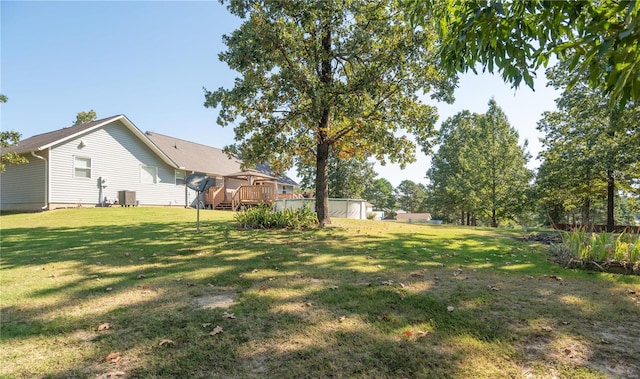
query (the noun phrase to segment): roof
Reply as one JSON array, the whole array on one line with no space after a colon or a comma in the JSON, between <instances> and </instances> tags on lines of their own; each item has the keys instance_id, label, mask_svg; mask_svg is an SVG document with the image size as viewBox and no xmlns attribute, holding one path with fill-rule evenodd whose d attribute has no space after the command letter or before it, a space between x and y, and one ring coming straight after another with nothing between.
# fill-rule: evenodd
<instances>
[{"instance_id":1,"label":"roof","mask_svg":"<svg viewBox=\"0 0 640 379\"><path fill-rule=\"evenodd\" d=\"M261 163L256 166L256 170L271 176L276 176L275 172L271 169L268 163ZM298 183L294 181L294 180L283 174L283 175L279 176L278 178L278 182L282 184L285 184L294 186L298 186Z\"/></svg>"},{"instance_id":2,"label":"roof","mask_svg":"<svg viewBox=\"0 0 640 379\"><path fill-rule=\"evenodd\" d=\"M225 176L232 176L240 172L242 161L237 158L231 158L221 149L173 137L153 132L148 131L144 134L155 144L181 168L190 171L205 173L210 175ZM264 163L256 166L256 170L264 174L276 177L275 173L271 170L268 164ZM282 175L277 178L278 183L296 186L299 185L286 175Z\"/></svg>"},{"instance_id":3,"label":"roof","mask_svg":"<svg viewBox=\"0 0 640 379\"><path fill-rule=\"evenodd\" d=\"M153 132L148 131L144 134L148 138L155 144L181 168L190 171L194 171L214 175L223 176L240 171L242 162L236 158L230 158L220 149L185 140Z\"/></svg>"},{"instance_id":4,"label":"roof","mask_svg":"<svg viewBox=\"0 0 640 379\"><path fill-rule=\"evenodd\" d=\"M113 116L108 118L97 120L79 125L64 128L30 137L20 141L18 143L4 149L3 152L20 154L43 150L49 147L65 140L71 139L77 135L92 129L97 126L106 124L115 120L123 116Z\"/></svg>"},{"instance_id":5,"label":"roof","mask_svg":"<svg viewBox=\"0 0 640 379\"><path fill-rule=\"evenodd\" d=\"M30 137L20 141L18 143L3 149L3 153L27 154L31 152L41 151L49 148L53 146L89 133L94 130L102 127L116 121L120 121L135 135L164 161L169 165L177 168L176 163L172 160L149 139L124 115L118 115L110 117L64 128Z\"/></svg>"}]
</instances>

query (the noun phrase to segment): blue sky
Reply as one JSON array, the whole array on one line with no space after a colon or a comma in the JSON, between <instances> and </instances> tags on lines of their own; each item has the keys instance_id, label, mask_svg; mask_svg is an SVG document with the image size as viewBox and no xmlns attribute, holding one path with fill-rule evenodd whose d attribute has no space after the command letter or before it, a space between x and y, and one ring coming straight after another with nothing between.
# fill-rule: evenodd
<instances>
[{"instance_id":1,"label":"blue sky","mask_svg":"<svg viewBox=\"0 0 640 379\"><path fill-rule=\"evenodd\" d=\"M240 20L229 14L224 6L217 1L2 1L0 5L0 92L8 96L9 102L0 107L1 130L17 130L24 138L72 125L78 112L94 109L101 118L124 113L141 131L152 131L221 148L233 142L233 130L216 125L217 110L205 108L203 88L231 87L236 74L216 58L225 48L221 38L239 26ZM543 74L537 79L534 92L527 88L514 91L497 76L462 74L454 105L438 104L441 121L464 109L484 113L492 96L506 113L511 124L519 130L521 137L529 139L529 149L535 156L540 149L536 124L542 112L554 109L558 93L546 87ZM396 165L375 166L379 176L387 178L395 186L405 179L426 183L424 177L429 164L429 158L419 154L418 161L401 171Z\"/></svg>"}]
</instances>

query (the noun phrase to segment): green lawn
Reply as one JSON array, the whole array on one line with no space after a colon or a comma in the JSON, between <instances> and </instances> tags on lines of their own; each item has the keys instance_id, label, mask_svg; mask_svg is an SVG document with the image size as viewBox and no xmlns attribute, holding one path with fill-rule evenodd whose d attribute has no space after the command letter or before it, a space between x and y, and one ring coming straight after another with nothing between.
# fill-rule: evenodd
<instances>
[{"instance_id":1,"label":"green lawn","mask_svg":"<svg viewBox=\"0 0 640 379\"><path fill-rule=\"evenodd\" d=\"M196 233L195 210L163 208L101 208L60 210L34 214L2 215L1 222L0 318L0 377L15 378L119 377L262 378L640 378L640 277L565 270L549 260L547 246L520 241L521 231L334 219L331 228L301 231L237 230L230 212L201 211L201 233ZM213 308L217 300L234 300L227 307Z\"/></svg>"}]
</instances>

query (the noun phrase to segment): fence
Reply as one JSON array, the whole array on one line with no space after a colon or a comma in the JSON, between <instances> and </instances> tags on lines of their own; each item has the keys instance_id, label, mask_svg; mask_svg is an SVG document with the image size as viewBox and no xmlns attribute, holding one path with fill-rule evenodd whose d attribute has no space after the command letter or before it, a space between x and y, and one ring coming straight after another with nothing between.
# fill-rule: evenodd
<instances>
[{"instance_id":1,"label":"fence","mask_svg":"<svg viewBox=\"0 0 640 379\"><path fill-rule=\"evenodd\" d=\"M372 206L364 200L358 199L341 199L329 198L329 216L339 218L362 219L367 219L367 215L372 212ZM309 206L311 209L315 209L315 198L305 198L301 199L282 199L274 201L277 212L285 209L299 209L305 206Z\"/></svg>"}]
</instances>

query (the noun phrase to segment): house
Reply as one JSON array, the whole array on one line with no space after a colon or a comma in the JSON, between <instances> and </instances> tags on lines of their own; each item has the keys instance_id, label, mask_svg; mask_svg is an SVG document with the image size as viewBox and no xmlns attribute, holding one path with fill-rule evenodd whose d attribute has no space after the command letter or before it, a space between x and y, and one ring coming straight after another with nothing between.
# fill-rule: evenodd
<instances>
[{"instance_id":1,"label":"house","mask_svg":"<svg viewBox=\"0 0 640 379\"><path fill-rule=\"evenodd\" d=\"M241 172L242 162L235 158L230 158L220 149L151 132L142 133L125 115L119 115L34 136L21 141L17 144L2 150L23 155L29 162L21 165L6 165L6 171L0 174L0 211L28 211L113 204L123 205L123 196L133 195L135 199L128 205L171 206L192 206L198 202L197 193L187 188L184 181L190 173L202 173L216 179L216 185L231 197L242 187L250 184L246 177L232 176ZM268 184L277 193L293 194L296 183L286 176L275 178L271 172L262 167L267 172L255 171L266 177L259 184Z\"/></svg>"}]
</instances>

